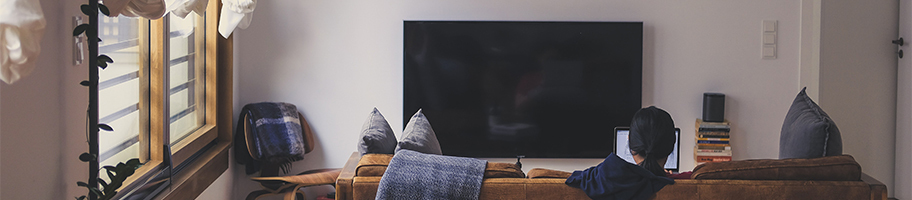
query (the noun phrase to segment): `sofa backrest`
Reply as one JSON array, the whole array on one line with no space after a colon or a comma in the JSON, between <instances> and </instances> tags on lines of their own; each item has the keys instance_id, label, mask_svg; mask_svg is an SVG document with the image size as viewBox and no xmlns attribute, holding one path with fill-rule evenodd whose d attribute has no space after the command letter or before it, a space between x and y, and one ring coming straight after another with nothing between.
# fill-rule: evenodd
<instances>
[{"instance_id":1,"label":"sofa backrest","mask_svg":"<svg viewBox=\"0 0 912 200\"><path fill-rule=\"evenodd\" d=\"M810 180L833 181L856 181L861 180L861 167L854 159L851 155L842 155L817 158L805 159L765 159L706 163L698 166L693 170L692 179L726 179L749 180Z\"/></svg>"},{"instance_id":2,"label":"sofa backrest","mask_svg":"<svg viewBox=\"0 0 912 200\"><path fill-rule=\"evenodd\" d=\"M394 154L364 154L361 158L355 171L355 176L382 176L386 169ZM484 178L523 178L526 176L519 167L512 163L508 163L488 162L485 169Z\"/></svg>"}]
</instances>

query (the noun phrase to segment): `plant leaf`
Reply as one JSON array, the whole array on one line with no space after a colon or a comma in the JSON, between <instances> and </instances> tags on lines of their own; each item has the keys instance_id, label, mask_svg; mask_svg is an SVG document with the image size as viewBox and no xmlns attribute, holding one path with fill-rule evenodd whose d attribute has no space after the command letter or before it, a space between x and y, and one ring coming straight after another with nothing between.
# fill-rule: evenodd
<instances>
[{"instance_id":1,"label":"plant leaf","mask_svg":"<svg viewBox=\"0 0 912 200\"><path fill-rule=\"evenodd\" d=\"M90 86L90 82L86 80L83 81L82 82L81 80L80 85L85 86Z\"/></svg>"},{"instance_id":2,"label":"plant leaf","mask_svg":"<svg viewBox=\"0 0 912 200\"><path fill-rule=\"evenodd\" d=\"M98 60L96 61L98 66L99 67L103 69L106 69L108 67L107 63L102 60Z\"/></svg>"},{"instance_id":3,"label":"plant leaf","mask_svg":"<svg viewBox=\"0 0 912 200\"><path fill-rule=\"evenodd\" d=\"M111 183L109 183L109 187L114 190L117 190L118 187L119 189L125 180L125 178L117 178L120 180L111 180ZM119 176L119 173L118 175L115 176Z\"/></svg>"},{"instance_id":4,"label":"plant leaf","mask_svg":"<svg viewBox=\"0 0 912 200\"><path fill-rule=\"evenodd\" d=\"M96 188L92 187L91 189L90 187L90 191L96 194L96 196L104 196L103 193L103 192Z\"/></svg>"},{"instance_id":5,"label":"plant leaf","mask_svg":"<svg viewBox=\"0 0 912 200\"><path fill-rule=\"evenodd\" d=\"M115 180L115 176L116 177L112 172L113 171L107 170L106 172L111 180Z\"/></svg>"},{"instance_id":6,"label":"plant leaf","mask_svg":"<svg viewBox=\"0 0 912 200\"><path fill-rule=\"evenodd\" d=\"M75 198L78 200L83 200L87 197L84 195L83 196L77 197Z\"/></svg>"},{"instance_id":7,"label":"plant leaf","mask_svg":"<svg viewBox=\"0 0 912 200\"><path fill-rule=\"evenodd\" d=\"M117 190L116 189L121 187L122 185L123 180L119 180L121 181L113 182L112 182L110 186L113 190Z\"/></svg>"},{"instance_id":8,"label":"plant leaf","mask_svg":"<svg viewBox=\"0 0 912 200\"><path fill-rule=\"evenodd\" d=\"M104 199L108 199L108 200L113 198L117 193L117 191L112 191L112 192L106 195Z\"/></svg>"},{"instance_id":9,"label":"plant leaf","mask_svg":"<svg viewBox=\"0 0 912 200\"><path fill-rule=\"evenodd\" d=\"M113 131L113 128L110 126L106 124L98 124L99 129L107 131Z\"/></svg>"},{"instance_id":10,"label":"plant leaf","mask_svg":"<svg viewBox=\"0 0 912 200\"><path fill-rule=\"evenodd\" d=\"M98 182L102 187L103 188L106 190L108 189L108 183L102 179L101 178L97 178Z\"/></svg>"},{"instance_id":11,"label":"plant leaf","mask_svg":"<svg viewBox=\"0 0 912 200\"><path fill-rule=\"evenodd\" d=\"M90 186L86 183L81 181L78 181L77 184L79 186L85 187L89 187Z\"/></svg>"},{"instance_id":12,"label":"plant leaf","mask_svg":"<svg viewBox=\"0 0 912 200\"><path fill-rule=\"evenodd\" d=\"M124 174L123 172L124 178L125 178L130 176L134 174L135 172L135 168L126 168L128 169L124 169Z\"/></svg>"},{"instance_id":13,"label":"plant leaf","mask_svg":"<svg viewBox=\"0 0 912 200\"><path fill-rule=\"evenodd\" d=\"M98 6L100 11L106 16L110 16L110 13L108 8L104 5L99 3Z\"/></svg>"},{"instance_id":14,"label":"plant leaf","mask_svg":"<svg viewBox=\"0 0 912 200\"><path fill-rule=\"evenodd\" d=\"M93 14L92 10L88 4L84 4L80 6L80 8L83 14L91 16Z\"/></svg>"},{"instance_id":15,"label":"plant leaf","mask_svg":"<svg viewBox=\"0 0 912 200\"><path fill-rule=\"evenodd\" d=\"M138 158L132 158L134 159L130 159L126 164L130 167L131 170L135 172L135 170L139 168L139 167L143 165L139 160Z\"/></svg>"},{"instance_id":16,"label":"plant leaf","mask_svg":"<svg viewBox=\"0 0 912 200\"><path fill-rule=\"evenodd\" d=\"M99 61L103 61L107 63L112 63L114 62L112 58L106 55L102 54L97 57L97 58Z\"/></svg>"},{"instance_id":17,"label":"plant leaf","mask_svg":"<svg viewBox=\"0 0 912 200\"><path fill-rule=\"evenodd\" d=\"M82 24L75 27L73 34L73 36L77 36L81 34L86 31L89 27L89 25L87 24Z\"/></svg>"},{"instance_id":18,"label":"plant leaf","mask_svg":"<svg viewBox=\"0 0 912 200\"><path fill-rule=\"evenodd\" d=\"M94 160L95 156L91 155L93 154L85 153L80 154L79 159L84 162L88 162Z\"/></svg>"}]
</instances>

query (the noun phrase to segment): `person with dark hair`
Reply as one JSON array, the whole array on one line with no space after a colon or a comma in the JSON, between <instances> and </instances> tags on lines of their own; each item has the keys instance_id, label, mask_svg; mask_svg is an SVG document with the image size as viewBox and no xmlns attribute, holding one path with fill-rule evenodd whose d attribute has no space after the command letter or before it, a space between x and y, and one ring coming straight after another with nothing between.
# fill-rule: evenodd
<instances>
[{"instance_id":1,"label":"person with dark hair","mask_svg":"<svg viewBox=\"0 0 912 200\"><path fill-rule=\"evenodd\" d=\"M663 167L667 159L668 155L672 153L676 138L673 120L667 112L654 106L639 109L634 116L630 126L629 145L636 164L629 163L612 152L602 163L582 171L575 171L566 179L565 184L582 189L590 198L598 200L605 199L649 199L666 185L674 184L674 180L668 177Z\"/></svg>"},{"instance_id":2,"label":"person with dark hair","mask_svg":"<svg viewBox=\"0 0 912 200\"><path fill-rule=\"evenodd\" d=\"M666 176L666 172L664 166L669 155L673 152L676 139L674 122L666 111L651 105L650 107L639 110L634 116L630 126L629 147L636 163L657 176Z\"/></svg>"}]
</instances>

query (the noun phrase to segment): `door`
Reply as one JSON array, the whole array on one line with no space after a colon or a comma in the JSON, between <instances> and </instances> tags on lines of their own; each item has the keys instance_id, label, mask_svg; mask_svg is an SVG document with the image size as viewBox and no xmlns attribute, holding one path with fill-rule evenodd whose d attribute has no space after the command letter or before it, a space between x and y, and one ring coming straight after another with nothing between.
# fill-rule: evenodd
<instances>
[{"instance_id":1,"label":"door","mask_svg":"<svg viewBox=\"0 0 912 200\"><path fill-rule=\"evenodd\" d=\"M896 39L899 28L899 0L817 0L819 7L819 70L816 75L819 79L817 102L835 122L842 136L843 153L853 155L862 167L863 172L886 184L890 197L898 187L894 187L895 174L897 114L897 49L890 41Z\"/></svg>"},{"instance_id":2,"label":"door","mask_svg":"<svg viewBox=\"0 0 912 200\"><path fill-rule=\"evenodd\" d=\"M897 51L901 50L905 54L903 58L898 58L897 75L897 118L895 152L895 166L894 170L895 176L894 185L892 193L897 199L912 199L912 58L908 54L912 53L912 49L910 43L905 39L912 39L912 0L899 0L899 37L904 38L904 44L898 47Z\"/></svg>"}]
</instances>

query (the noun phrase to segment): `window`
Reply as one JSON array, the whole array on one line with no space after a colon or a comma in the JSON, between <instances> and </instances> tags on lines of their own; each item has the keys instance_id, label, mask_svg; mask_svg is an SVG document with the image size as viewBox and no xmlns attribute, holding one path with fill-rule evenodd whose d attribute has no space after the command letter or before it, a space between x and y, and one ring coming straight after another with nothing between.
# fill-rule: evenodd
<instances>
[{"instance_id":1,"label":"window","mask_svg":"<svg viewBox=\"0 0 912 200\"><path fill-rule=\"evenodd\" d=\"M152 89L153 99L151 104L152 110L167 111L159 113L153 113L153 123L157 117L160 121L152 125L153 133L161 133L162 145L167 143L172 153L171 158L175 165L180 164L215 139L217 134L214 128L215 116L206 114L215 112L208 102L215 100L215 91L206 89L207 82L215 82L215 73L210 74L215 68L215 63L207 62L206 51L206 38L205 17L191 13L182 19L169 14L159 20L151 21L151 33L161 33L151 37L151 48L151 52L161 52L161 59L153 59L151 70Z\"/></svg>"},{"instance_id":2,"label":"window","mask_svg":"<svg viewBox=\"0 0 912 200\"><path fill-rule=\"evenodd\" d=\"M205 83L205 56L204 45L205 37L204 18L193 15L189 15L182 19L170 16L169 30L168 65L172 67L169 70L170 120L170 133L169 140L172 145L176 144L189 136L205 124L205 95L203 95Z\"/></svg>"},{"instance_id":3,"label":"window","mask_svg":"<svg viewBox=\"0 0 912 200\"><path fill-rule=\"evenodd\" d=\"M100 166L112 165L138 157L144 164L128 181L122 191L138 188L158 176L179 176L185 166L205 164L213 159L203 159L206 153L225 157L224 168L227 168L227 148L229 139L216 140L225 136L217 131L218 114L231 115L230 109L222 113L216 112L218 89L225 86L216 82L218 76L215 22L217 17L217 1L211 1L204 16L192 12L184 18L168 14L159 20L149 20L140 18L99 16L99 54L109 55L115 62L99 72L99 122L113 126L114 132L99 132ZM171 188L181 183L175 180L170 180ZM230 138L230 122L223 131L229 131L226 138ZM126 196L136 191L119 192Z\"/></svg>"},{"instance_id":4,"label":"window","mask_svg":"<svg viewBox=\"0 0 912 200\"><path fill-rule=\"evenodd\" d=\"M104 17L99 17L99 37L102 41L99 45L99 53L111 56L115 63L110 63L108 68L99 71L99 123L108 124L116 128L111 132L100 132L99 143L100 154L99 158L101 166L113 165L131 158L139 158L144 163L149 160L148 138L149 131L147 122L149 112L148 105L148 76L149 57L148 50L148 20L136 18L129 18L121 16L116 18Z\"/></svg>"}]
</instances>

